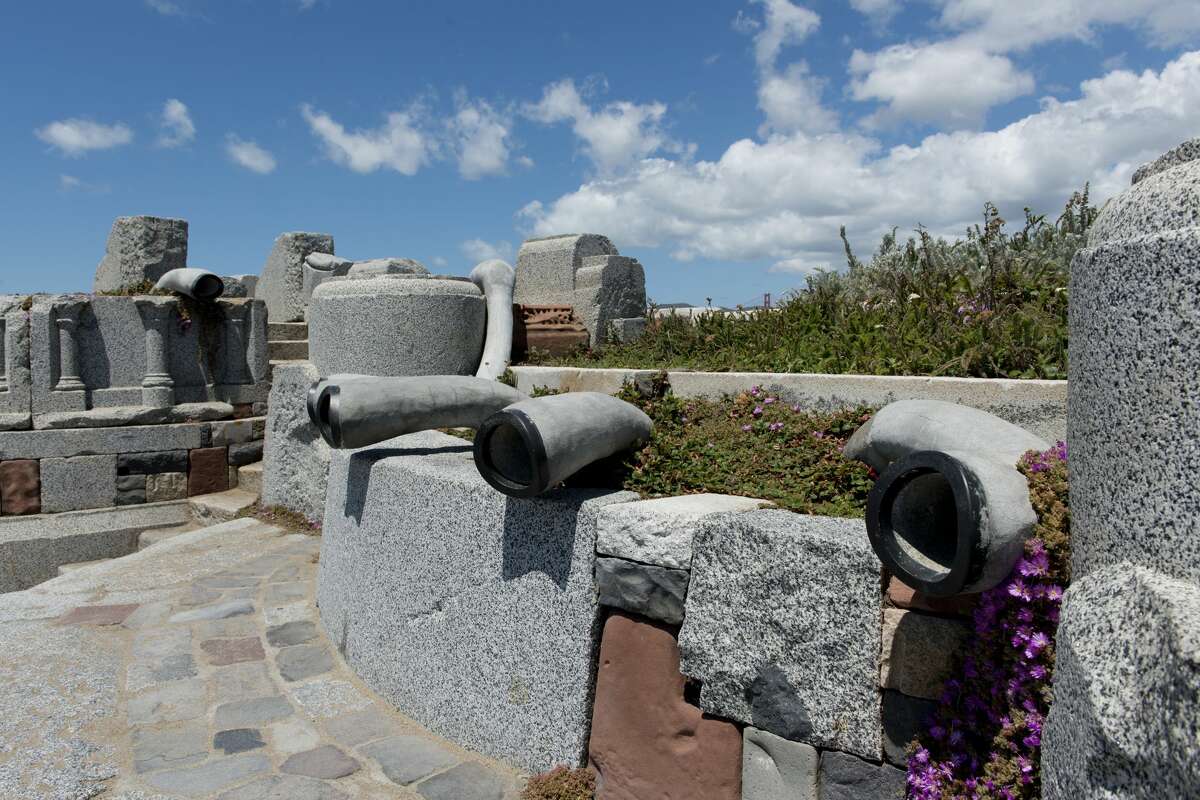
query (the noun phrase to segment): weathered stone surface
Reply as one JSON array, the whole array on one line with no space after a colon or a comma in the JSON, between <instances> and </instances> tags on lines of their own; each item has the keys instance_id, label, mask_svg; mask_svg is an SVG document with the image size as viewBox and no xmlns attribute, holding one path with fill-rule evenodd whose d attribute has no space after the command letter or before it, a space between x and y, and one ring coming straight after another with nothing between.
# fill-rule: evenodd
<instances>
[{"instance_id":1,"label":"weathered stone surface","mask_svg":"<svg viewBox=\"0 0 1200 800\"><path fill-rule=\"evenodd\" d=\"M215 696L227 702L260 698L268 695L275 690L264 662L243 662L238 664L217 668L212 674ZM233 727L247 727L234 725Z\"/></svg>"},{"instance_id":2,"label":"weathered stone surface","mask_svg":"<svg viewBox=\"0 0 1200 800\"><path fill-rule=\"evenodd\" d=\"M201 798L230 787L249 778L270 771L271 761L265 755L248 753L211 760L201 765L153 773L143 776L142 780L156 789L179 794L191 798Z\"/></svg>"},{"instance_id":3,"label":"weathered stone surface","mask_svg":"<svg viewBox=\"0 0 1200 800\"><path fill-rule=\"evenodd\" d=\"M116 494L115 484L116 474L115 457L110 455L99 455L70 458L49 458L41 460L41 505L43 513L51 513L113 506Z\"/></svg>"},{"instance_id":4,"label":"weathered stone surface","mask_svg":"<svg viewBox=\"0 0 1200 800\"><path fill-rule=\"evenodd\" d=\"M82 606L73 609L58 619L59 624L119 625L139 607L135 604L120 604L118 605L102 605Z\"/></svg>"},{"instance_id":5,"label":"weathered stone surface","mask_svg":"<svg viewBox=\"0 0 1200 800\"><path fill-rule=\"evenodd\" d=\"M278 364L274 369L265 436L262 501L266 505L278 505L300 513L311 519L321 519L324 513L327 477L330 460L330 450L310 421L306 409L307 390L321 376L313 365L306 362Z\"/></svg>"},{"instance_id":6,"label":"weathered stone surface","mask_svg":"<svg viewBox=\"0 0 1200 800\"><path fill-rule=\"evenodd\" d=\"M266 746L260 733L257 729L247 728L238 728L220 731L213 737L213 748L221 750L225 755L230 755L260 748Z\"/></svg>"},{"instance_id":7,"label":"weathered stone surface","mask_svg":"<svg viewBox=\"0 0 1200 800\"><path fill-rule=\"evenodd\" d=\"M909 696L898 691L889 690L882 693L883 746L885 759L891 763L904 769L907 765L906 748L917 736L925 736L928 729L928 722L936 709L936 702Z\"/></svg>"},{"instance_id":8,"label":"weathered stone surface","mask_svg":"<svg viewBox=\"0 0 1200 800\"><path fill-rule=\"evenodd\" d=\"M108 237L105 255L97 267L93 287L94 292L117 291L145 281L155 283L169 270L187 267L188 225L187 220L143 216L117 217L113 224Z\"/></svg>"},{"instance_id":9,"label":"weathered stone surface","mask_svg":"<svg viewBox=\"0 0 1200 800\"><path fill-rule=\"evenodd\" d=\"M606 507L600 514L597 533L597 552L648 564L680 569L690 569L692 558L692 544L696 529L709 516L719 513L747 511L772 505L767 501L720 494L696 494L646 500Z\"/></svg>"},{"instance_id":10,"label":"weathered stone surface","mask_svg":"<svg viewBox=\"0 0 1200 800\"><path fill-rule=\"evenodd\" d=\"M1132 178L1132 183L1136 184L1146 178L1181 164L1200 159L1200 137L1185 142L1172 149L1152 162L1143 165L1136 170Z\"/></svg>"},{"instance_id":11,"label":"weathered stone surface","mask_svg":"<svg viewBox=\"0 0 1200 800\"><path fill-rule=\"evenodd\" d=\"M301 232L283 233L277 238L261 272L255 291L256 298L265 301L270 321L277 323L303 320L305 311L304 283L305 257L314 252L334 254L333 236L326 234Z\"/></svg>"},{"instance_id":12,"label":"weathered stone surface","mask_svg":"<svg viewBox=\"0 0 1200 800\"><path fill-rule=\"evenodd\" d=\"M970 628L965 622L897 609L885 609L883 613L882 642L880 661L880 686L898 690L909 696L934 700L940 697L943 683L951 676L956 657L961 654L970 635Z\"/></svg>"},{"instance_id":13,"label":"weathered stone surface","mask_svg":"<svg viewBox=\"0 0 1200 800\"><path fill-rule=\"evenodd\" d=\"M320 745L320 736L316 729L306 721L298 718L293 718L273 723L269 727L271 740L275 751L286 757L293 754L313 749ZM338 740L343 745L350 746L348 743Z\"/></svg>"},{"instance_id":14,"label":"weathered stone surface","mask_svg":"<svg viewBox=\"0 0 1200 800\"><path fill-rule=\"evenodd\" d=\"M41 490L39 461L24 459L0 462L0 513L7 515L22 515L37 514L41 512Z\"/></svg>"},{"instance_id":15,"label":"weathered stone surface","mask_svg":"<svg viewBox=\"0 0 1200 800\"><path fill-rule=\"evenodd\" d=\"M288 717L293 713L292 705L283 696L270 696L230 702L218 706L215 712L213 723L217 728L224 729L246 727L256 727Z\"/></svg>"},{"instance_id":16,"label":"weathered stone surface","mask_svg":"<svg viewBox=\"0 0 1200 800\"><path fill-rule=\"evenodd\" d=\"M474 374L482 352L486 314L485 301L479 289L468 281L422 277L383 277L325 282L314 291L309 312L309 344L311 361L323 375L342 373L390 376Z\"/></svg>"},{"instance_id":17,"label":"weathered stone surface","mask_svg":"<svg viewBox=\"0 0 1200 800\"><path fill-rule=\"evenodd\" d=\"M533 500L508 499L483 482L463 441L434 431L395 439L374 448L335 452L331 468L318 577L318 604L325 629L359 676L400 710L434 732L475 750L537 772L559 763L579 763L586 741L597 607L593 580L596 511L606 504L633 499L632 493L558 490Z\"/></svg>"},{"instance_id":18,"label":"weathered stone surface","mask_svg":"<svg viewBox=\"0 0 1200 800\"><path fill-rule=\"evenodd\" d=\"M332 718L326 722L326 728L335 740L348 747L354 747L360 744L395 734L396 722L373 708Z\"/></svg>"},{"instance_id":19,"label":"weathered stone surface","mask_svg":"<svg viewBox=\"0 0 1200 800\"><path fill-rule=\"evenodd\" d=\"M817 800L818 751L810 745L790 741L748 725L743 732L742 786L741 800Z\"/></svg>"},{"instance_id":20,"label":"weathered stone surface","mask_svg":"<svg viewBox=\"0 0 1200 800\"><path fill-rule=\"evenodd\" d=\"M296 681L322 674L330 671L333 667L332 657L328 650L322 645L302 644L283 648L276 656L276 662L281 675L286 681Z\"/></svg>"},{"instance_id":21,"label":"weathered stone surface","mask_svg":"<svg viewBox=\"0 0 1200 800\"><path fill-rule=\"evenodd\" d=\"M126 492L139 490L143 491L146 489L147 479L147 475L120 475L119 472L116 481L116 490L119 492Z\"/></svg>"},{"instance_id":22,"label":"weathered stone surface","mask_svg":"<svg viewBox=\"0 0 1200 800\"><path fill-rule=\"evenodd\" d=\"M126 691L134 692L163 683L197 676L196 666L191 653L178 653L148 662L135 662L128 666L126 677Z\"/></svg>"},{"instance_id":23,"label":"weathered stone surface","mask_svg":"<svg viewBox=\"0 0 1200 800\"><path fill-rule=\"evenodd\" d=\"M416 787L419 794L427 800L504 800L506 784L499 776L479 763L468 761L423 782Z\"/></svg>"},{"instance_id":24,"label":"weathered stone surface","mask_svg":"<svg viewBox=\"0 0 1200 800\"><path fill-rule=\"evenodd\" d=\"M682 623L689 576L688 570L671 569L633 562L624 559L599 557L596 561L596 579L600 604L622 609L671 624Z\"/></svg>"},{"instance_id":25,"label":"weathered stone surface","mask_svg":"<svg viewBox=\"0 0 1200 800\"><path fill-rule=\"evenodd\" d=\"M826 751L821 753L819 780L819 800L899 800L905 796L905 772L888 764L874 764L845 753L833 751Z\"/></svg>"},{"instance_id":26,"label":"weathered stone surface","mask_svg":"<svg viewBox=\"0 0 1200 800\"><path fill-rule=\"evenodd\" d=\"M685 678L679 672L679 652L671 628L615 611L605 622L601 644L589 752L590 762L599 770L600 800L642 800L647 797L668 800L738 800L742 764L741 735L736 724L708 717L684 699Z\"/></svg>"},{"instance_id":27,"label":"weathered stone surface","mask_svg":"<svg viewBox=\"0 0 1200 800\"><path fill-rule=\"evenodd\" d=\"M146 502L161 502L182 499L187 497L187 474L183 472L167 472L147 476L146 489Z\"/></svg>"},{"instance_id":28,"label":"weathered stone surface","mask_svg":"<svg viewBox=\"0 0 1200 800\"><path fill-rule=\"evenodd\" d=\"M336 716L340 714L365 708L371 705L371 701L353 685L348 682L340 680L312 680L290 687L290 695L303 709L309 716L323 718Z\"/></svg>"},{"instance_id":29,"label":"weathered stone surface","mask_svg":"<svg viewBox=\"0 0 1200 800\"><path fill-rule=\"evenodd\" d=\"M266 635L268 643L274 647L284 647L302 644L317 637L316 625L310 621L294 621L285 624L268 628Z\"/></svg>"},{"instance_id":30,"label":"weathered stone surface","mask_svg":"<svg viewBox=\"0 0 1200 800\"><path fill-rule=\"evenodd\" d=\"M112 454L199 447L208 427L206 423L184 423L172 425L151 425L120 428L89 428L83 429L23 431L0 431L0 460L58 457L70 457L81 453Z\"/></svg>"},{"instance_id":31,"label":"weathered stone surface","mask_svg":"<svg viewBox=\"0 0 1200 800\"><path fill-rule=\"evenodd\" d=\"M222 447L192 449L189 453L188 491L189 496L203 495L226 491L228 487L227 448Z\"/></svg>"},{"instance_id":32,"label":"weathered stone surface","mask_svg":"<svg viewBox=\"0 0 1200 800\"><path fill-rule=\"evenodd\" d=\"M1047 800L1094 798L1200 797L1200 587L1142 567L1119 565L1092 573L1068 588L1056 640L1057 651L1053 701L1043 739L1043 792Z\"/></svg>"},{"instance_id":33,"label":"weathered stone surface","mask_svg":"<svg viewBox=\"0 0 1200 800\"><path fill-rule=\"evenodd\" d=\"M180 726L134 728L131 736L135 771L141 773L185 766L203 761L209 754L207 726L197 721Z\"/></svg>"},{"instance_id":34,"label":"weathered stone surface","mask_svg":"<svg viewBox=\"0 0 1200 800\"><path fill-rule=\"evenodd\" d=\"M1089 233L1088 246L1075 255L1071 268L1069 323L1069 404L1072 537L1072 575L1075 580L1107 566L1130 562L1200 585L1200 480L1200 437L1192 435L1200 426L1200 337L1190 334L1200 326L1200 290L1195 266L1200 256L1200 160L1191 159L1149 175L1107 203Z\"/></svg>"},{"instance_id":35,"label":"weathered stone surface","mask_svg":"<svg viewBox=\"0 0 1200 800\"><path fill-rule=\"evenodd\" d=\"M261 438L255 436L256 418L242 418L213 423L211 427L211 446L225 446L247 442L255 438Z\"/></svg>"},{"instance_id":36,"label":"weathered stone surface","mask_svg":"<svg viewBox=\"0 0 1200 800\"><path fill-rule=\"evenodd\" d=\"M905 584L899 579L893 576L889 580L887 588L887 598L894 606L904 609L926 611L938 614L957 616L970 616L975 607L978 596L973 594L950 597L933 597L917 591Z\"/></svg>"},{"instance_id":37,"label":"weathered stone surface","mask_svg":"<svg viewBox=\"0 0 1200 800\"><path fill-rule=\"evenodd\" d=\"M236 599L177 613L168 620L173 623L187 623L208 620L216 620L254 613L254 603L247 599Z\"/></svg>"},{"instance_id":38,"label":"weathered stone surface","mask_svg":"<svg viewBox=\"0 0 1200 800\"><path fill-rule=\"evenodd\" d=\"M128 700L127 707L127 714L130 724L137 725L176 722L194 719L203 716L205 711L206 689L204 681L198 678L168 683L151 689Z\"/></svg>"},{"instance_id":39,"label":"weathered stone surface","mask_svg":"<svg viewBox=\"0 0 1200 800\"><path fill-rule=\"evenodd\" d=\"M386 776L395 783L405 786L457 763L458 759L452 752L428 739L413 735L400 735L381 740L359 748L361 754L376 761Z\"/></svg>"},{"instance_id":40,"label":"weathered stone surface","mask_svg":"<svg viewBox=\"0 0 1200 800\"><path fill-rule=\"evenodd\" d=\"M123 453L117 455L117 472L118 476L141 474L173 473L184 472L188 471L188 451L180 449L163 451L139 453Z\"/></svg>"},{"instance_id":41,"label":"weathered stone surface","mask_svg":"<svg viewBox=\"0 0 1200 800\"><path fill-rule=\"evenodd\" d=\"M275 775L258 779L247 784L220 795L217 800L349 800L348 794L324 782L299 776L285 775Z\"/></svg>"},{"instance_id":42,"label":"weathered stone surface","mask_svg":"<svg viewBox=\"0 0 1200 800\"><path fill-rule=\"evenodd\" d=\"M242 662L263 660L265 656L260 639L256 636L230 639L211 639L201 642L201 649L212 666L222 666Z\"/></svg>"},{"instance_id":43,"label":"weathered stone surface","mask_svg":"<svg viewBox=\"0 0 1200 800\"><path fill-rule=\"evenodd\" d=\"M361 279L375 277L382 275L427 275L430 271L420 262L414 259L390 257L386 258L370 259L351 263L345 274L352 279Z\"/></svg>"},{"instance_id":44,"label":"weathered stone surface","mask_svg":"<svg viewBox=\"0 0 1200 800\"><path fill-rule=\"evenodd\" d=\"M311 750L295 754L287 758L281 766L282 772L320 779L336 779L356 772L360 767L359 762L334 746L325 745Z\"/></svg>"},{"instance_id":45,"label":"weathered stone surface","mask_svg":"<svg viewBox=\"0 0 1200 800\"><path fill-rule=\"evenodd\" d=\"M228 449L228 461L231 466L238 467L261 461L263 457L264 443L260 440L230 445Z\"/></svg>"},{"instance_id":46,"label":"weathered stone surface","mask_svg":"<svg viewBox=\"0 0 1200 800\"><path fill-rule=\"evenodd\" d=\"M703 682L699 705L707 712L742 721L789 739L878 758L881 750L878 682L881 600L879 563L870 547L862 521L801 515L781 510L761 510L717 516L702 524L696 536L692 572L680 641L682 672Z\"/></svg>"}]
</instances>

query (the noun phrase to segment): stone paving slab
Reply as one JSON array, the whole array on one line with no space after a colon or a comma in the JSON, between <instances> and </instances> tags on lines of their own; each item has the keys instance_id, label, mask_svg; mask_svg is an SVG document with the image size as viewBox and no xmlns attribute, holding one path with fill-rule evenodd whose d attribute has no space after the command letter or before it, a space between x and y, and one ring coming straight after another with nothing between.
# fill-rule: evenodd
<instances>
[{"instance_id":1,"label":"stone paving slab","mask_svg":"<svg viewBox=\"0 0 1200 800\"><path fill-rule=\"evenodd\" d=\"M433 736L389 707L350 672L320 628L313 600L318 541L246 518L177 535L150 549L75 571L25 591L0 594L0 740L7 749L0 763L0 796L6 800L101 797L105 800L390 800L515 800L523 781L515 771Z\"/></svg>"}]
</instances>

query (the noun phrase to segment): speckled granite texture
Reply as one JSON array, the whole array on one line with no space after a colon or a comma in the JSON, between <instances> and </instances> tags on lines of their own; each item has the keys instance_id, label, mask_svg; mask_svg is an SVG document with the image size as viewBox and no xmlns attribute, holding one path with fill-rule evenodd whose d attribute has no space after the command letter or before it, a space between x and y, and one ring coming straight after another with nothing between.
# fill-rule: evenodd
<instances>
[{"instance_id":1,"label":"speckled granite texture","mask_svg":"<svg viewBox=\"0 0 1200 800\"><path fill-rule=\"evenodd\" d=\"M596 518L600 506L635 499L633 493L557 490L534 500L518 500L496 493L478 474L466 442L443 434L425 431L357 451L334 451L331 463L319 576L318 599L323 623L353 669L370 686L429 729L460 744L536 773L559 763L580 764L587 741L597 630L597 603L593 579Z\"/></svg>"}]
</instances>

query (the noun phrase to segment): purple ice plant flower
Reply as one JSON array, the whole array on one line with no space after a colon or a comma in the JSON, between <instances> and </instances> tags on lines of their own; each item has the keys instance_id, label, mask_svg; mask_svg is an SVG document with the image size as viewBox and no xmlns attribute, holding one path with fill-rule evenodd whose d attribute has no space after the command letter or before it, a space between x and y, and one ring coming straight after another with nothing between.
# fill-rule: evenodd
<instances>
[{"instance_id":1,"label":"purple ice plant flower","mask_svg":"<svg viewBox=\"0 0 1200 800\"><path fill-rule=\"evenodd\" d=\"M781 422L771 422L768 427L771 432L776 432L782 430L785 425Z\"/></svg>"},{"instance_id":2,"label":"purple ice plant flower","mask_svg":"<svg viewBox=\"0 0 1200 800\"><path fill-rule=\"evenodd\" d=\"M760 417L764 413L764 409L760 404L753 409L752 414L756 417Z\"/></svg>"}]
</instances>

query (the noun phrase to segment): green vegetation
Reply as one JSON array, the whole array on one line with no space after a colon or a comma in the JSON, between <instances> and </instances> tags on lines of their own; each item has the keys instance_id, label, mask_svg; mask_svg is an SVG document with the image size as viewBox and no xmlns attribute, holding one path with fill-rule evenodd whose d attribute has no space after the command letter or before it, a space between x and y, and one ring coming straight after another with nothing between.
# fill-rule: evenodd
<instances>
[{"instance_id":1,"label":"green vegetation","mask_svg":"<svg viewBox=\"0 0 1200 800\"><path fill-rule=\"evenodd\" d=\"M648 320L646 333L636 341L557 358L534 354L528 363L570 366L751 371L926 375L1065 379L1067 372L1067 290L1071 257L1083 244L1096 213L1085 190L1072 196L1061 215L1052 223L1026 209L1022 230L1009 234L994 205L986 205L982 224L969 228L964 239L949 242L918 228L916 236L900 243L894 231L885 237L868 264L858 261L842 231L848 268L845 273L819 272L773 310L754 310L743 316L711 314L693 322L675 317Z\"/></svg>"},{"instance_id":2,"label":"green vegetation","mask_svg":"<svg viewBox=\"0 0 1200 800\"><path fill-rule=\"evenodd\" d=\"M558 766L551 770L531 777L520 796L520 800L593 800L595 789L595 774L587 768L571 769L564 766Z\"/></svg>"}]
</instances>

